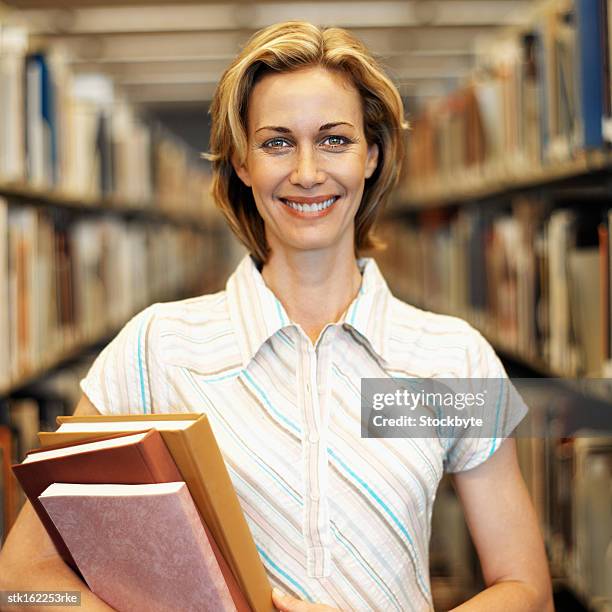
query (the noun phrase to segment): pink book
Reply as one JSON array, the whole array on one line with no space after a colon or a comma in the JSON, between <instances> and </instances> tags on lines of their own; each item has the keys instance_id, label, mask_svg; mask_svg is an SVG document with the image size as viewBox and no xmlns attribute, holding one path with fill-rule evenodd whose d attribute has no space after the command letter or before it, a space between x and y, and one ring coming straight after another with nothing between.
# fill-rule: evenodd
<instances>
[{"instance_id":1,"label":"pink book","mask_svg":"<svg viewBox=\"0 0 612 612\"><path fill-rule=\"evenodd\" d=\"M148 610L152 612L199 611L232 612L236 609L197 510L184 482L126 485L53 483L38 498L63 538L91 591L119 612Z\"/></svg>"}]
</instances>

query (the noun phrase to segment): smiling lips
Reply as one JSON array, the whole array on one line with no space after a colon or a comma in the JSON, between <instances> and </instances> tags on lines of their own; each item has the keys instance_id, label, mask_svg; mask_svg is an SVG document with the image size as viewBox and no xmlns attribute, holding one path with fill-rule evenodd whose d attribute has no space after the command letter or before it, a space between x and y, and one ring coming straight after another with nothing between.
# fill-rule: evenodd
<instances>
[{"instance_id":1,"label":"smiling lips","mask_svg":"<svg viewBox=\"0 0 612 612\"><path fill-rule=\"evenodd\" d=\"M333 205L338 200L340 196L334 195L323 195L315 197L292 196L288 198L280 198L283 204L287 207L288 211L296 216L302 217L306 216L310 218L323 216L329 213Z\"/></svg>"}]
</instances>

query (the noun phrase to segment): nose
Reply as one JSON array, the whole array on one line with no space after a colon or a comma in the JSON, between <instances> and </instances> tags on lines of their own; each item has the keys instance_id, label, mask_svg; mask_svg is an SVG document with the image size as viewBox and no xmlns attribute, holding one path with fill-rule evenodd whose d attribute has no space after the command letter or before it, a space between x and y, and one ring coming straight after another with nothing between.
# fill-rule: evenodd
<instances>
[{"instance_id":1,"label":"nose","mask_svg":"<svg viewBox=\"0 0 612 612\"><path fill-rule=\"evenodd\" d=\"M325 181L325 174L320 167L318 153L311 147L301 147L296 157L295 166L291 172L290 181L293 185L299 185L307 189L312 187Z\"/></svg>"}]
</instances>

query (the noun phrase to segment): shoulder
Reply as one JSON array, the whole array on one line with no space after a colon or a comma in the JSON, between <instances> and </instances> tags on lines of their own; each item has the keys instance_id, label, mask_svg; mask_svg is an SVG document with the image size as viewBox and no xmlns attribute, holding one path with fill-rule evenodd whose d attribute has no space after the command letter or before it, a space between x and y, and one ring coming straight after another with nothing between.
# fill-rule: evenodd
<instances>
[{"instance_id":1,"label":"shoulder","mask_svg":"<svg viewBox=\"0 0 612 612\"><path fill-rule=\"evenodd\" d=\"M197 369L206 368L208 362L231 361L238 352L236 334L229 311L227 291L223 290L218 292L176 301L155 303L144 311L143 315L149 328L147 349L151 352L155 352L159 361L165 365L178 365Z\"/></svg>"},{"instance_id":2,"label":"shoulder","mask_svg":"<svg viewBox=\"0 0 612 612\"><path fill-rule=\"evenodd\" d=\"M180 300L156 303L149 307L152 312L155 324L159 330L167 330L171 331L186 328L192 330L202 330L202 326L227 321L229 318L227 304L227 295L225 290L218 292Z\"/></svg>"},{"instance_id":3,"label":"shoulder","mask_svg":"<svg viewBox=\"0 0 612 612\"><path fill-rule=\"evenodd\" d=\"M225 290L220 292L174 301L153 303L135 314L127 321L119 333L133 337L137 334L145 344L150 347L161 342L164 337L172 336L178 334L188 334L201 333L208 325L228 320L225 304Z\"/></svg>"},{"instance_id":4,"label":"shoulder","mask_svg":"<svg viewBox=\"0 0 612 612\"><path fill-rule=\"evenodd\" d=\"M86 375L80 382L81 388L100 413L146 413L166 410L170 404L169 387L170 366L175 365L195 368L205 372L226 363L232 365L236 351L233 347L236 343L223 341L231 330L226 312L224 292L171 302L157 302L138 312L126 322L115 337L100 352Z\"/></svg>"},{"instance_id":5,"label":"shoulder","mask_svg":"<svg viewBox=\"0 0 612 612\"><path fill-rule=\"evenodd\" d=\"M392 354L401 361L403 355L409 355L412 362L420 361L430 375L467 377L486 376L486 372L492 368L496 370L501 366L493 348L480 332L469 323L460 317L442 314L418 308L393 296L390 301L389 316L389 341Z\"/></svg>"}]
</instances>

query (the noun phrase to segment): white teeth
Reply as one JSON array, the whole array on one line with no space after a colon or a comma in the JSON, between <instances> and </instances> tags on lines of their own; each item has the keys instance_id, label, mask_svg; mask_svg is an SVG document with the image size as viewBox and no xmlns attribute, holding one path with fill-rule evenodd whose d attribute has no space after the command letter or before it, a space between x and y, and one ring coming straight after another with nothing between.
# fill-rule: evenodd
<instances>
[{"instance_id":1,"label":"white teeth","mask_svg":"<svg viewBox=\"0 0 612 612\"><path fill-rule=\"evenodd\" d=\"M336 201L336 196L322 202L313 204L301 204L287 200L283 200L285 204L296 210L300 212L318 212L323 210L329 207Z\"/></svg>"}]
</instances>

